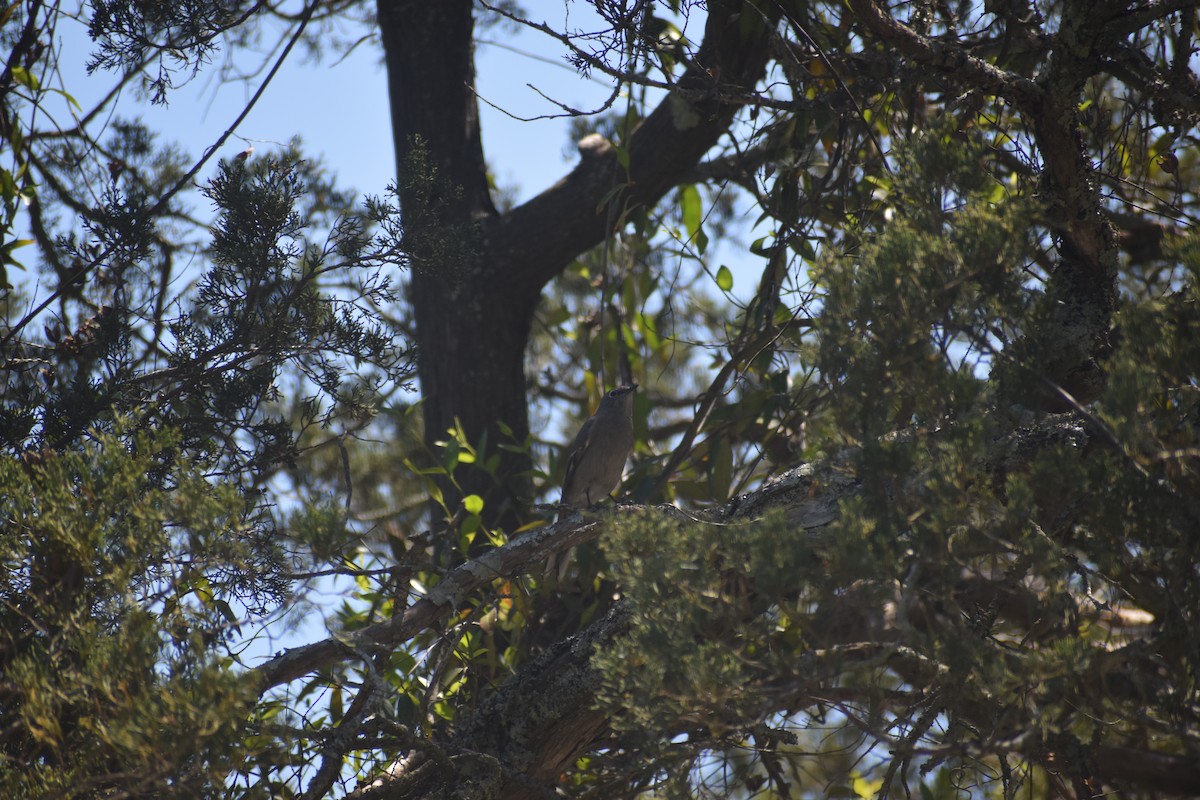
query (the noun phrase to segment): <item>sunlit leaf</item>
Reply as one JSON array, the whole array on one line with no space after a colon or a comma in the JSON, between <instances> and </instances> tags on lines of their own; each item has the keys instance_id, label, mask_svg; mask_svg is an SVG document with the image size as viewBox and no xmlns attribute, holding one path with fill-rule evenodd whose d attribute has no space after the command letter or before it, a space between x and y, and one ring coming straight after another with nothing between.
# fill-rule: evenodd
<instances>
[{"instance_id":1,"label":"sunlit leaf","mask_svg":"<svg viewBox=\"0 0 1200 800\"><path fill-rule=\"evenodd\" d=\"M721 265L718 270L716 276L716 281L719 288L723 291L727 292L731 290L733 286L733 276L731 271L726 265Z\"/></svg>"},{"instance_id":2,"label":"sunlit leaf","mask_svg":"<svg viewBox=\"0 0 1200 800\"><path fill-rule=\"evenodd\" d=\"M701 227L702 219L702 210L700 194L695 186L690 184L680 188L680 211L684 226L689 238L694 238Z\"/></svg>"}]
</instances>

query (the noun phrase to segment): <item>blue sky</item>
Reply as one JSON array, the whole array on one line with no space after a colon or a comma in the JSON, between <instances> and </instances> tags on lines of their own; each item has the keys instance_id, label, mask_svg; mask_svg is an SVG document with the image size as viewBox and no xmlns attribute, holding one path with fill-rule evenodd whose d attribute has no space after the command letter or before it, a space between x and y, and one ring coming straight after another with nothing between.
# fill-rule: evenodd
<instances>
[{"instance_id":1,"label":"blue sky","mask_svg":"<svg viewBox=\"0 0 1200 800\"><path fill-rule=\"evenodd\" d=\"M218 155L229 157L245 149L249 142L260 154L299 135L308 152L321 155L341 186L372 194L381 194L394 173L386 83L379 44L366 41L339 63L331 52L321 64L310 59L297 47L247 119ZM477 91L486 102L480 104L486 156L499 185L517 187L519 199L532 196L562 175L577 157L568 141L568 120L561 118L523 122L508 116L531 117L560 111L526 84L532 84L544 93L576 108L595 108L610 94L607 80L583 78L565 62L566 47L532 30L498 26L482 32L477 58ZM182 87L170 93L168 106L152 107L129 91L118 102L119 115L140 116L165 138L179 142L194 159L231 124L259 84L219 81L214 63ZM109 89L114 75L100 71L88 77L83 65L93 46L82 23L63 22L58 31L63 53L62 85L86 108ZM569 19L562 0L532 0L523 4L532 19L583 30L594 18L587 3L571 2ZM250 68L259 57L238 54L238 64ZM218 63L231 54L224 50L214 56ZM275 40L268 34L262 44L270 46Z\"/></svg>"},{"instance_id":2,"label":"blue sky","mask_svg":"<svg viewBox=\"0 0 1200 800\"><path fill-rule=\"evenodd\" d=\"M306 153L320 158L341 189L353 189L359 194L382 195L395 172L382 50L376 41L366 40L342 59L331 47L322 62L309 57L302 46L296 48L246 119L215 155L228 158L252 145L259 156L299 136ZM497 186L514 192L517 202L535 195L563 176L579 157L569 137L570 120L564 117L526 121L516 119L561 114L561 109L542 94L576 109L598 109L612 92L612 81L598 73L585 78L566 62L567 46L537 31L510 23L480 29L477 57L477 82L485 155ZM153 106L132 89L126 89L109 116L142 119L165 140L177 143L195 160L236 120L262 80L221 82L219 67L231 57L240 69L265 75L285 34L281 25L262 34L259 51L221 49L195 77L169 93L167 106ZM87 35L86 20L62 20L56 33L61 53L61 76L41 76L44 85L65 88L87 111L110 90L117 76L102 70L88 76L85 65L95 46ZM526 0L521 4L530 20L573 33L603 30L589 3L580 0ZM722 242L707 254L713 271L724 258L735 274L734 295L751 292L759 259L740 256ZM63 127L74 125L61 98L49 97L45 110ZM680 21L686 36L696 41L702 36L703 15L697 11L688 22ZM366 28L345 22L335 32L349 42L370 33ZM203 217L210 212L207 203L193 194L194 211ZM196 177L200 184L215 173L215 158ZM11 278L27 287L36 274L13 274ZM38 119L38 128L51 127L44 113Z\"/></svg>"}]
</instances>

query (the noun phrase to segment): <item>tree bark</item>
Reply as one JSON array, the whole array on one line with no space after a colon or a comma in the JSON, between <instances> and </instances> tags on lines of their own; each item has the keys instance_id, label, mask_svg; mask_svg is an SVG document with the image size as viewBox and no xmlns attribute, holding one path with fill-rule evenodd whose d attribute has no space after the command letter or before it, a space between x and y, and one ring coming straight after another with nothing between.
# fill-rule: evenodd
<instances>
[{"instance_id":1,"label":"tree bark","mask_svg":"<svg viewBox=\"0 0 1200 800\"><path fill-rule=\"evenodd\" d=\"M674 89L629 137L627 171L610 144L594 150L558 183L506 214L497 214L488 192L474 93L471 0L379 0L379 20L386 58L400 199L407 234L430 223L453 237L470 237L469 247L414 252L409 295L416 325L418 368L424 399L425 442L431 449L457 421L473 445L486 441L488 453L499 458L495 475L478 466L462 471L440 488L451 513L467 493L484 497L484 524L511 530L518 526L531 495L529 454L498 449L505 424L518 444L529 435L524 354L541 290L576 256L602 241L625 211L654 203L688 174L728 128L742 101L766 68L768 39L781 12L775 3L761 10L750 0L711 0L703 43L694 62ZM422 176L407 174L419 138L439 176L432 190L420 184ZM610 205L598 208L606 195Z\"/></svg>"},{"instance_id":2,"label":"tree bark","mask_svg":"<svg viewBox=\"0 0 1200 800\"><path fill-rule=\"evenodd\" d=\"M500 438L496 422L506 420L519 442L528 432L522 356L530 319L529 309L517 307L510 283L490 279L473 237L483 220L496 214L488 189L474 86L473 14L471 0L379 0L378 15L386 61L399 199L403 213L406 239L423 241L426 246L409 246L412 268L408 292L417 332L418 372L422 388L425 441L431 452L458 420L471 442L495 447ZM495 481L478 468L459 476L461 492L448 482L442 487L447 508L453 513L464 494L482 495L489 524L509 526L515 521L513 499L522 495L521 464L508 463L499 480L510 496L498 495ZM415 150L428 155L426 166L437 174L415 174ZM466 247L449 247L437 237L468 236Z\"/></svg>"}]
</instances>

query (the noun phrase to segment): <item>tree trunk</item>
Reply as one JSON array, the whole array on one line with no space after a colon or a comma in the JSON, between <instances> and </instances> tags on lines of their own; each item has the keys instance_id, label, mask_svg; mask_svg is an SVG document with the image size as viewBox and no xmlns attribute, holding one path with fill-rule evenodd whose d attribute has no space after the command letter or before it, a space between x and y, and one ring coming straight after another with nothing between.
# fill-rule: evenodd
<instances>
[{"instance_id":1,"label":"tree trunk","mask_svg":"<svg viewBox=\"0 0 1200 800\"><path fill-rule=\"evenodd\" d=\"M513 283L489 279L479 237L483 221L496 214L487 186L474 85L473 17L471 0L379 0L379 21L386 58L400 205L404 212L406 237L419 241L409 249L413 261L409 292L417 331L418 371L422 389L426 446L436 455L435 442L448 438L447 431L459 423L470 442L501 454L502 468L495 479L481 468L467 468L456 475L458 486L443 482L443 499L452 514L464 495L477 494L484 498L486 524L512 529L517 526L519 509L528 500L527 457L495 449L504 440L497 425L503 419L519 443L528 433L523 356L533 309L529 299L514 298ZM414 174L414 148L424 151L437 176ZM439 237L464 237L465 243L440 242Z\"/></svg>"},{"instance_id":2,"label":"tree trunk","mask_svg":"<svg viewBox=\"0 0 1200 800\"><path fill-rule=\"evenodd\" d=\"M499 457L494 476L477 464L456 474L457 486L445 481L441 489L448 509L455 512L464 493L484 497L483 524L513 530L530 498L529 454L500 449L502 423L519 443L529 434L524 353L541 290L575 257L605 239L622 212L641 205L652 205L682 180L728 128L738 108L766 67L769 40L781 11L776 3L763 10L747 0L710 0L703 44L676 87L628 138L628 169L619 163L615 149L607 143L589 149L584 159L559 182L505 215L497 214L488 192L475 100L471 0L379 0L379 20L386 58L400 201L413 269L409 295L416 323L418 370L424 396L425 443L431 448L457 420L472 445L486 441L488 453Z\"/></svg>"}]
</instances>

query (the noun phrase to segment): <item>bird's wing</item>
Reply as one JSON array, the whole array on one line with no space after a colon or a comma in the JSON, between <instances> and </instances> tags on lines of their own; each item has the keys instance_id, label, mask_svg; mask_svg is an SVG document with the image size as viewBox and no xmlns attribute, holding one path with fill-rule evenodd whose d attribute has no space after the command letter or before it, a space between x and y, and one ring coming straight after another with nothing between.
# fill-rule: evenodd
<instances>
[{"instance_id":1,"label":"bird's wing","mask_svg":"<svg viewBox=\"0 0 1200 800\"><path fill-rule=\"evenodd\" d=\"M563 482L563 496L565 497L571 494L570 488L573 482L576 470L586 451L589 443L595 417L590 417L583 424L569 448L569 456Z\"/></svg>"}]
</instances>

